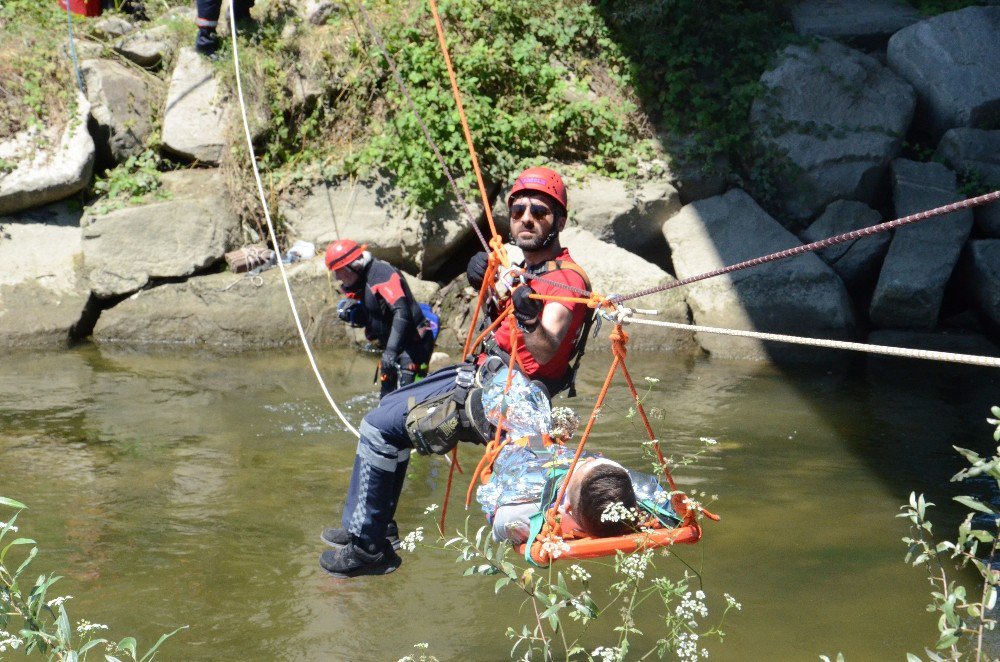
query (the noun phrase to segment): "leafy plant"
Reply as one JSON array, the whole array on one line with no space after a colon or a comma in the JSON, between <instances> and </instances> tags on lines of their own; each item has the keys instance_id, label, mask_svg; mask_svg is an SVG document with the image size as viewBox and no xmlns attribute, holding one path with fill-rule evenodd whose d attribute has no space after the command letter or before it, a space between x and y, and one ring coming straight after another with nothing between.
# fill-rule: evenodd
<instances>
[{"instance_id":1,"label":"leafy plant","mask_svg":"<svg viewBox=\"0 0 1000 662\"><path fill-rule=\"evenodd\" d=\"M991 565L998 559L997 527L1000 522L1000 512L996 507L969 496L957 496L953 499L971 510L959 527L955 540L934 541L931 525L926 516L927 508L934 505L911 492L909 503L900 508L903 512L898 516L911 522L911 535L902 539L909 546L905 561L926 568L933 589L927 610L939 614L938 625L939 636L934 651L924 651L930 661L982 659L983 638L986 631L994 629L996 621L988 612L995 609L1000 578ZM991 458L983 458L971 450L954 447L972 465L953 476L952 481L962 481L971 478L992 478L1000 488L1000 446ZM981 575L981 583L972 590L949 575L949 567L960 569L971 566ZM1000 442L1000 407L993 406L988 422L995 427L994 440ZM908 653L908 660L915 662L921 658ZM977 528L977 520L988 527Z\"/></svg>"},{"instance_id":2,"label":"leafy plant","mask_svg":"<svg viewBox=\"0 0 1000 662\"><path fill-rule=\"evenodd\" d=\"M121 662L121 658L139 662L152 661L163 643L185 626L163 636L147 651L140 656L135 637L126 637L116 642L95 635L109 627L81 619L73 629L65 604L73 596L62 596L49 599L49 590L61 578L53 574L39 576L29 588L23 588L19 583L38 553L37 543L29 538L17 537L0 547L0 654L22 648L25 654L37 653L48 656L49 660L82 661L98 646L104 646L104 659L108 662ZM13 514L0 523L0 545L9 534L15 534L19 531L15 523L26 505L12 499L0 497L0 505L13 509ZM18 564L12 560L12 552L30 546L30 550Z\"/></svg>"},{"instance_id":3,"label":"leafy plant","mask_svg":"<svg viewBox=\"0 0 1000 662\"><path fill-rule=\"evenodd\" d=\"M146 196L154 193L161 198L167 198L166 193L159 192L162 181L159 169L161 162L159 157L155 151L148 149L141 153L130 157L116 167L110 170L102 177L98 177L93 186L95 192L104 197L102 204L103 212L123 206L127 203L141 202Z\"/></svg>"}]
</instances>

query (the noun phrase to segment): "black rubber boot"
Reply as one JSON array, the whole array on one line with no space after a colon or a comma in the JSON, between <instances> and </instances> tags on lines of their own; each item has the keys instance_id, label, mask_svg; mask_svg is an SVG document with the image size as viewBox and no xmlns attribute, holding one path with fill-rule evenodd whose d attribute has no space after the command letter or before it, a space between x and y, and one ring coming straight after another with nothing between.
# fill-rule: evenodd
<instances>
[{"instance_id":1,"label":"black rubber boot","mask_svg":"<svg viewBox=\"0 0 1000 662\"><path fill-rule=\"evenodd\" d=\"M215 28L199 28L195 43L195 47L196 51L204 56L209 57L214 56L220 48L220 42L217 34Z\"/></svg>"},{"instance_id":2,"label":"black rubber boot","mask_svg":"<svg viewBox=\"0 0 1000 662\"><path fill-rule=\"evenodd\" d=\"M379 553L369 554L352 543L338 549L324 551L320 558L320 566L329 574L338 578L348 578L367 575L385 575L394 571L402 564L402 560L387 543Z\"/></svg>"},{"instance_id":3,"label":"black rubber boot","mask_svg":"<svg viewBox=\"0 0 1000 662\"><path fill-rule=\"evenodd\" d=\"M328 545L335 548L346 546L352 541L349 533L346 529L339 527L332 527L324 530L321 535L321 540ZM394 551L400 549L400 541L397 523L392 519L387 528L386 541L391 546Z\"/></svg>"}]
</instances>

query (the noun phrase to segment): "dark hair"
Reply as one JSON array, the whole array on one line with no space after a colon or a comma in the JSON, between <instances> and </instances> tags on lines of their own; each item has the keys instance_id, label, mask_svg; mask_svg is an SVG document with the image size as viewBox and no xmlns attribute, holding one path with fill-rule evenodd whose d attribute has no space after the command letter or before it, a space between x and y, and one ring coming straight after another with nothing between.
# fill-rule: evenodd
<instances>
[{"instance_id":1,"label":"dark hair","mask_svg":"<svg viewBox=\"0 0 1000 662\"><path fill-rule=\"evenodd\" d=\"M587 533L596 537L610 537L622 535L632 532L636 523L628 521L602 521L602 516L607 508L614 503L620 503L626 508L631 510L637 507L636 495L628 472L622 467L609 464L602 464L592 468L583 479L580 485L579 502L576 506L575 515L577 520Z\"/></svg>"}]
</instances>

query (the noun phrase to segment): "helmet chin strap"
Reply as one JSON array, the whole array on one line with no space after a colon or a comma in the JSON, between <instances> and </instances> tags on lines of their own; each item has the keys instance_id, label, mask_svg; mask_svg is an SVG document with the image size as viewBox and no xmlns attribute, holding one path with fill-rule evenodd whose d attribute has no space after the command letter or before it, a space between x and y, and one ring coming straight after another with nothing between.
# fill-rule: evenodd
<instances>
[{"instance_id":1,"label":"helmet chin strap","mask_svg":"<svg viewBox=\"0 0 1000 662\"><path fill-rule=\"evenodd\" d=\"M542 248L547 248L552 245L552 244L559 235L559 230L554 224L552 230L548 234L542 244Z\"/></svg>"}]
</instances>

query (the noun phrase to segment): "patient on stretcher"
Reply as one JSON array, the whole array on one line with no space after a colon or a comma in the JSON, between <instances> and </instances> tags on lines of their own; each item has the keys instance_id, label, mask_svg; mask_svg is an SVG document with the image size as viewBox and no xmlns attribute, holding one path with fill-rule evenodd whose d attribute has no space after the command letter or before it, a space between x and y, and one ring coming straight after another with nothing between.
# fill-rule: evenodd
<instances>
[{"instance_id":1,"label":"patient on stretcher","mask_svg":"<svg viewBox=\"0 0 1000 662\"><path fill-rule=\"evenodd\" d=\"M555 423L547 399L533 392L537 387L515 374L510 393L503 399L502 386L507 378L504 373L494 378L494 385L484 390L484 409L494 422L500 420L499 411L503 407L505 432L513 439L501 449L494 462L489 482L478 488L477 499L491 523L494 538L516 544L528 541L531 517L547 506L542 503L543 495L557 495L576 451L559 443L544 445L542 434L566 441L575 431L575 417L570 410L558 410ZM658 510L673 515L668 494L659 484L655 476L632 471L598 454L584 451L571 475L562 502L556 506L562 531L590 537L611 537L634 533L641 517L636 516L640 503L655 504Z\"/></svg>"}]
</instances>

